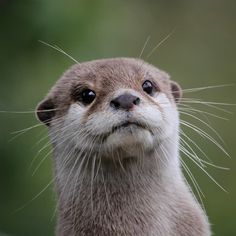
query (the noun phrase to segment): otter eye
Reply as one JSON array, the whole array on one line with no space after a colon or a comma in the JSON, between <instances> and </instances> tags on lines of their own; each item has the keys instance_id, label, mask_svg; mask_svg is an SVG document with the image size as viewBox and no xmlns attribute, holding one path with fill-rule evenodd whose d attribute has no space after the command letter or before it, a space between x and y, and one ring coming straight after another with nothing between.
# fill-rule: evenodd
<instances>
[{"instance_id":1,"label":"otter eye","mask_svg":"<svg viewBox=\"0 0 236 236\"><path fill-rule=\"evenodd\" d=\"M83 90L83 91L79 93L78 100L84 104L84 105L88 105L93 102L96 96L95 92L89 89L87 89Z\"/></svg>"},{"instance_id":2,"label":"otter eye","mask_svg":"<svg viewBox=\"0 0 236 236\"><path fill-rule=\"evenodd\" d=\"M146 80L142 85L143 90L148 94L151 95L153 94L154 87L152 83L153 82L151 82L148 80Z\"/></svg>"}]
</instances>

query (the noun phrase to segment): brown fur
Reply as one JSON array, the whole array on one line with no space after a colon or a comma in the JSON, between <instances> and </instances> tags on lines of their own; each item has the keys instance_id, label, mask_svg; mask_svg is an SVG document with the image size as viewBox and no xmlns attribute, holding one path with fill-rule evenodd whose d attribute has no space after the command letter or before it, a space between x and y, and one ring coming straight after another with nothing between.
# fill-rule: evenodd
<instances>
[{"instance_id":1,"label":"brown fur","mask_svg":"<svg viewBox=\"0 0 236 236\"><path fill-rule=\"evenodd\" d=\"M76 159L70 159L67 167L62 171L61 159L65 150L65 155L73 148L73 144L69 143L63 148L57 147L58 141L53 140L56 183L59 205L57 232L58 236L94 235L99 236L180 236L209 236L210 232L207 218L201 208L192 195L184 180L178 158L178 133L177 129L173 136L169 137L163 141L163 147L169 151L164 163L160 148L156 146L156 152L149 150L145 151L145 157L130 156L121 149L109 154L109 159L105 153L99 153L99 149L83 150L88 157L99 155L100 159L94 158L95 162L88 160L84 164L80 159L77 166L82 165L82 174L75 180L67 174ZM75 65L65 73L52 89L47 97L39 106L39 110L47 109L48 101L53 102L55 110L49 123L52 141L55 135L51 130L56 124L55 120L59 117L64 119L70 106L77 102L72 98L75 90L88 87L96 92L96 100L88 107L83 119L84 126L89 118L100 111L104 111L117 90L121 88L134 90L142 96L146 103L159 109L163 110L163 105L156 102L142 90L141 84L146 80L152 80L158 89L168 97L175 109L175 102L179 101L181 94L180 88L176 83L171 81L166 73L140 60L123 58L117 59L108 59L93 61ZM95 167L95 177L91 177L91 168ZM71 156L76 157L78 150L74 150ZM71 178L67 182L64 174ZM120 157L120 164L115 158ZM44 114L40 117L43 122ZM170 148L175 142L174 147Z\"/></svg>"}]
</instances>

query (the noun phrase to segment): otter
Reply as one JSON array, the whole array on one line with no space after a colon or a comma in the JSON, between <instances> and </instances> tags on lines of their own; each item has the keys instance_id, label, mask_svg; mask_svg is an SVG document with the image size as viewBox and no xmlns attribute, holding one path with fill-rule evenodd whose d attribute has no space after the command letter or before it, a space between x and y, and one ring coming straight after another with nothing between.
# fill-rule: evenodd
<instances>
[{"instance_id":1,"label":"otter","mask_svg":"<svg viewBox=\"0 0 236 236\"><path fill-rule=\"evenodd\" d=\"M61 236L93 235L102 236L211 236L210 228L207 217L200 205L195 199L183 176L181 169L179 153L179 120L178 105L182 94L180 86L175 82L171 80L167 73L140 59L126 58L114 58L97 60L75 64L58 80L44 100L38 106L36 112L38 119L47 125L53 149L53 159L55 175L55 185L58 201L58 219L56 231L56 235Z\"/></svg>"}]
</instances>

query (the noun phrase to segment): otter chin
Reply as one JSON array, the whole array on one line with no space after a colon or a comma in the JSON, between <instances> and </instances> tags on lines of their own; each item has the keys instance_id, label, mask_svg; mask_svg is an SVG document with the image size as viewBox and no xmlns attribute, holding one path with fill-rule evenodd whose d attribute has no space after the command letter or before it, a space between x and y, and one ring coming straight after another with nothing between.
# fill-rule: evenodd
<instances>
[{"instance_id":1,"label":"otter chin","mask_svg":"<svg viewBox=\"0 0 236 236\"><path fill-rule=\"evenodd\" d=\"M150 131L147 130L135 124L131 124L123 128L122 126L119 130L117 130L108 136L106 141L104 145L105 145L108 153L113 151L113 152L118 148L119 150L119 148L128 153L133 155L140 156L140 152L146 151L152 149L154 144L154 141Z\"/></svg>"},{"instance_id":2,"label":"otter chin","mask_svg":"<svg viewBox=\"0 0 236 236\"><path fill-rule=\"evenodd\" d=\"M179 152L179 119L178 104L181 100L182 92L180 86L170 78L167 73L139 59L127 58L115 58L96 60L77 64L68 69L52 88L46 97L38 106L36 112L38 119L48 127L53 149L53 160L55 172L55 184L58 200L58 217L56 235L60 236L93 235L104 236L108 235L169 236L207 236L211 235L208 219L201 207L194 197L184 178L181 167Z\"/></svg>"}]
</instances>

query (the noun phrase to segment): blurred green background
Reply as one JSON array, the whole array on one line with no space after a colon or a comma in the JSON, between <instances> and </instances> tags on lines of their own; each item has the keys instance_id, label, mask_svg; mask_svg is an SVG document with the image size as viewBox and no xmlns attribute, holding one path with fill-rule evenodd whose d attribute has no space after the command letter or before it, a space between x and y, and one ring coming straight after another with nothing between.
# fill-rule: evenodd
<instances>
[{"instance_id":1,"label":"blurred green background","mask_svg":"<svg viewBox=\"0 0 236 236\"><path fill-rule=\"evenodd\" d=\"M42 0L20 1L0 0L0 111L33 111L36 105L45 95L49 89L65 70L74 63L70 59L37 41L42 40L59 46L78 60L82 61L108 57L138 57L147 38L151 37L141 58L146 59L147 54L170 32L175 29L173 35L156 50L147 60L151 63L168 72L184 89L214 85L233 84L236 80L236 1L224 0L178 0L174 1L166 0L157 1L125 0L78 0L56 1ZM53 189L51 185L35 199L31 201L50 182L52 175L51 155L47 156L36 173L31 175L50 150L50 146L37 155L38 151L47 143L48 139L39 140L47 135L46 127L40 126L28 131L12 140L16 136L12 132L38 124L33 113L21 114L0 112L0 235L22 236L39 235L53 235L55 222L54 212L55 206L55 198ZM203 172L184 157L205 195L203 201L213 229L214 235L236 236L236 162L235 158L236 148L235 141L236 119L234 106L220 107L229 110L232 114L208 107L200 104L197 108L228 118L229 122L209 116L209 123L218 131L225 141L224 146L231 156L231 159L205 139L193 132L186 130L189 134L215 163L231 168L229 172L210 167L206 169L229 193L224 192L211 181ZM230 86L192 93L185 93L184 97L197 98L209 101L219 102L236 103L235 86ZM181 118L195 123L216 138L215 134L200 122L188 116L181 116ZM201 158L201 152L196 150ZM36 155L36 160L30 165ZM23 208L18 208L27 203Z\"/></svg>"}]
</instances>

